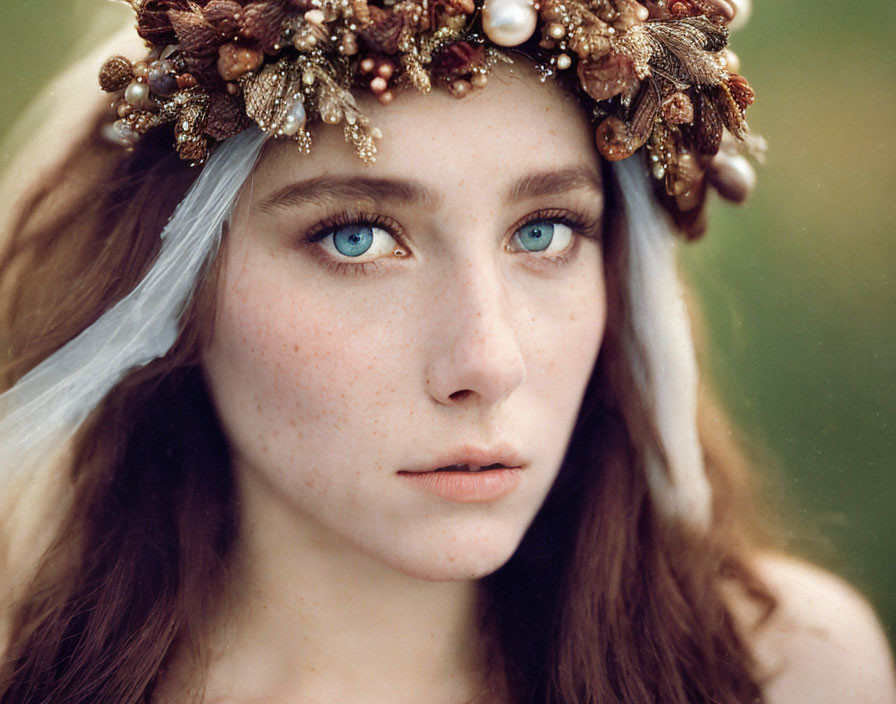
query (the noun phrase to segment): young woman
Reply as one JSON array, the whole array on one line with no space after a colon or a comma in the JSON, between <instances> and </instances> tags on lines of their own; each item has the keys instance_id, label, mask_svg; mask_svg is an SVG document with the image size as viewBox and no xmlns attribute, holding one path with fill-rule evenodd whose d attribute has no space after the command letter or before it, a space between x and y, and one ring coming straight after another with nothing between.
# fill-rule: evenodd
<instances>
[{"instance_id":1,"label":"young woman","mask_svg":"<svg viewBox=\"0 0 896 704\"><path fill-rule=\"evenodd\" d=\"M643 32L666 32L695 65L649 64L670 81L699 74L703 51L719 55L713 28L726 22L728 3L595 3L589 8L625 39L614 54L576 53L587 99L563 70L559 6L543 5L528 36L526 7L436 5L427 25L403 6L208 2L190 6L174 1L136 4L141 33L161 49L144 65L108 64L101 79L118 94L116 136L131 142L131 153L103 141L108 115L71 149L55 176L23 202L3 260L4 322L10 351L0 436L6 497L4 639L0 702L749 702L896 701L891 661L879 628L863 600L833 578L765 548L747 476L719 413L698 393L692 351L665 217L638 145L638 111L651 109L652 125L693 125L697 148L711 109L697 87L650 107L651 91L669 88L660 77L636 85L619 58ZM662 164L660 195L684 227L695 227L703 169L731 192L738 163L691 159L686 148ZM401 36L402 49L383 46L398 19L431 40L435 27L470 32L437 47ZM269 140L241 114L222 119L222 95L238 96L250 117L270 133L299 139ZM272 16L293 43L286 66L270 40L259 57ZM426 76L449 90L414 91L421 48L431 50ZM347 93L328 72L341 66L369 88ZM215 41L186 31L236 22ZM596 99L618 82L633 100ZM504 58L493 45L524 46ZM657 156L652 126L644 149ZM292 77L308 88L282 92ZM173 131L154 123L176 114ZM541 80L551 65L561 80ZM113 68L128 80L110 83Z\"/></svg>"}]
</instances>

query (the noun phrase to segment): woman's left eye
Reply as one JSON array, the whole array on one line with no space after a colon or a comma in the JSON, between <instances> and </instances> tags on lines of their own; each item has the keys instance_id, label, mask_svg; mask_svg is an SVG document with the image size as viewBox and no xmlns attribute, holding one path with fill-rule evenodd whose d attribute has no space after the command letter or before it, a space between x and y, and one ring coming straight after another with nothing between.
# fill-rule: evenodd
<instances>
[{"instance_id":1,"label":"woman's left eye","mask_svg":"<svg viewBox=\"0 0 896 704\"><path fill-rule=\"evenodd\" d=\"M371 261L387 255L394 254L398 248L398 244L392 235L386 230L369 223L360 222L339 226L326 231L319 241L323 249L335 259L345 260L349 259L353 262L362 262Z\"/></svg>"},{"instance_id":2,"label":"woman's left eye","mask_svg":"<svg viewBox=\"0 0 896 704\"><path fill-rule=\"evenodd\" d=\"M539 254L559 254L567 250L573 241L574 232L570 226L557 220L543 219L529 222L517 229L514 233L508 245L510 251L534 253Z\"/></svg>"}]
</instances>

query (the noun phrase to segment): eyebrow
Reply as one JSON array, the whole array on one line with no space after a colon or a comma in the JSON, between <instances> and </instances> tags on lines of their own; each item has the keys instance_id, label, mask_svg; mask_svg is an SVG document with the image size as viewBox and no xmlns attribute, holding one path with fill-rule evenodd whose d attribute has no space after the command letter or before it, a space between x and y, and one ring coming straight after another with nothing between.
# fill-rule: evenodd
<instances>
[{"instance_id":1,"label":"eyebrow","mask_svg":"<svg viewBox=\"0 0 896 704\"><path fill-rule=\"evenodd\" d=\"M592 190L597 194L602 194L602 186L598 173L586 167L576 167L553 171L538 172L526 176L514 183L511 187L506 197L507 202L514 203L531 198L549 195L558 195L572 190L587 189Z\"/></svg>"},{"instance_id":2,"label":"eyebrow","mask_svg":"<svg viewBox=\"0 0 896 704\"><path fill-rule=\"evenodd\" d=\"M322 176L286 185L254 206L265 212L272 212L282 208L295 207L330 200L371 200L375 202L393 202L434 209L441 198L422 183L410 180L356 176L345 177L335 176ZM594 170L583 167L574 167L565 169L528 174L511 185L505 196L506 203L513 203L537 197L560 194L573 190L587 189L599 194L603 193L599 176Z\"/></svg>"},{"instance_id":3,"label":"eyebrow","mask_svg":"<svg viewBox=\"0 0 896 704\"><path fill-rule=\"evenodd\" d=\"M329 200L362 200L367 199L379 202L396 202L424 207L433 207L438 199L428 188L418 182L387 178L322 176L294 183L286 186L258 203L256 207L268 212L284 207L292 207Z\"/></svg>"}]
</instances>

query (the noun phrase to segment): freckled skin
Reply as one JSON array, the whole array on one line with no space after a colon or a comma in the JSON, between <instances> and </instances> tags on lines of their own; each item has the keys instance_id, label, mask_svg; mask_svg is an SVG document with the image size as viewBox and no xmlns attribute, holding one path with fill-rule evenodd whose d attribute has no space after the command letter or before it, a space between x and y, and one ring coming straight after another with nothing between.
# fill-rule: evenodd
<instances>
[{"instance_id":1,"label":"freckled skin","mask_svg":"<svg viewBox=\"0 0 896 704\"><path fill-rule=\"evenodd\" d=\"M595 218L600 214L600 195L591 189L509 203L504 195L511 184L532 172L581 166L598 172L591 131L578 106L549 84L540 84L527 68L496 74L485 89L460 100L438 91L426 97L402 92L388 108L371 101L364 106L384 134L375 165L363 166L335 128L317 129L313 154L301 156L291 143L269 147L238 204L225 250L215 331L203 364L233 455L246 524L263 531L269 522L287 525L309 543L368 557L409 575L430 581L478 578L500 567L513 553L557 475L602 338L606 310L599 242L582 237L571 260L550 270L528 265L532 255L505 249L521 219L540 208L576 208ZM385 257L373 274L347 274L326 268L316 244L299 243L302 235L334 210L316 203L286 212L261 212L255 205L287 184L321 175L386 177L419 181L438 196L434 205L381 206L378 213L396 220L404 232L395 238L410 254L402 258ZM526 462L519 485L508 496L489 504L458 504L424 492L398 475L400 469L432 469L439 458L466 444L486 448L501 444L512 446Z\"/></svg>"}]
</instances>

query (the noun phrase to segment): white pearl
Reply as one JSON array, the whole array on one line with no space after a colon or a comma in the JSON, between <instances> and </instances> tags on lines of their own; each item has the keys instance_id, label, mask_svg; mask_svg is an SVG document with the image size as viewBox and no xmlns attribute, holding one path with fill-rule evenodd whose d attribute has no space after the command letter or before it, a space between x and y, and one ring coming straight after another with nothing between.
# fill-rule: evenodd
<instances>
[{"instance_id":1,"label":"white pearl","mask_svg":"<svg viewBox=\"0 0 896 704\"><path fill-rule=\"evenodd\" d=\"M734 4L736 9L735 16L734 18L728 26L731 31L735 31L745 26L750 17L752 9L752 4L751 0L735 0Z\"/></svg>"},{"instance_id":2,"label":"white pearl","mask_svg":"<svg viewBox=\"0 0 896 704\"><path fill-rule=\"evenodd\" d=\"M308 23L318 25L322 25L325 20L325 15L323 11L319 9L308 10L304 15L304 18Z\"/></svg>"},{"instance_id":3,"label":"white pearl","mask_svg":"<svg viewBox=\"0 0 896 704\"><path fill-rule=\"evenodd\" d=\"M142 109L149 109L155 106L150 97L150 91L147 84L133 81L128 86L124 95L126 101L135 108Z\"/></svg>"},{"instance_id":4,"label":"white pearl","mask_svg":"<svg viewBox=\"0 0 896 704\"><path fill-rule=\"evenodd\" d=\"M485 33L492 42L500 46L517 46L528 40L534 33L537 23L537 14L530 0L486 0L482 10L482 26Z\"/></svg>"},{"instance_id":5,"label":"white pearl","mask_svg":"<svg viewBox=\"0 0 896 704\"><path fill-rule=\"evenodd\" d=\"M290 136L294 136L304 127L306 120L306 113L303 105L301 101L297 101L286 115L280 128L284 135Z\"/></svg>"}]
</instances>

